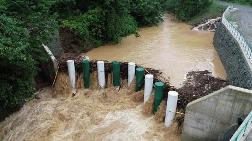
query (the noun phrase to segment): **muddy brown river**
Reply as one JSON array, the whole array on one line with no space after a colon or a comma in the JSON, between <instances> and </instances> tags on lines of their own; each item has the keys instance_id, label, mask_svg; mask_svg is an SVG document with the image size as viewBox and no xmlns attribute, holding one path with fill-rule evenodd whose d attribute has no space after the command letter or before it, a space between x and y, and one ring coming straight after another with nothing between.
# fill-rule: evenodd
<instances>
[{"instance_id":1,"label":"muddy brown river","mask_svg":"<svg viewBox=\"0 0 252 141\"><path fill-rule=\"evenodd\" d=\"M214 48L212 43L214 33L201 31L195 31L191 30L191 26L184 23L179 23L173 20L170 15L165 15L164 18L164 22L163 22L157 26L142 28L139 31L140 37L135 37L135 35L131 35L123 39L119 44L109 45L105 45L94 49L85 54L92 59L101 59L113 61L113 60L128 61L132 61L142 65L146 67L151 67L156 69L160 69L164 74L166 76L170 78L171 84L177 87L181 86L185 78L186 73L193 70L208 70L213 73L214 76L224 79L226 79L226 73L217 53Z\"/></svg>"}]
</instances>

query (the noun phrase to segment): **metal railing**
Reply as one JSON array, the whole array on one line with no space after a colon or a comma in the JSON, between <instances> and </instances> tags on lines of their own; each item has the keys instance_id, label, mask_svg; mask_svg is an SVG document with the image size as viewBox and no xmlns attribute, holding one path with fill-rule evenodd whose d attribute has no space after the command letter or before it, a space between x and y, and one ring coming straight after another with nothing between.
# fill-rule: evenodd
<instances>
[{"instance_id":1,"label":"metal railing","mask_svg":"<svg viewBox=\"0 0 252 141\"><path fill-rule=\"evenodd\" d=\"M252 128L252 110L249 114L237 130L234 134L230 140L231 141L242 141L246 140L247 137L250 132L251 132Z\"/></svg>"},{"instance_id":2,"label":"metal railing","mask_svg":"<svg viewBox=\"0 0 252 141\"><path fill-rule=\"evenodd\" d=\"M234 38L235 38L243 52L245 56L248 60L251 65L252 63L252 51L249 44L244 37L235 27L232 23L228 21L226 17L230 14L231 14L231 11L233 8L229 6L225 11L223 14L222 18L222 22L224 25L230 32Z\"/></svg>"}]
</instances>

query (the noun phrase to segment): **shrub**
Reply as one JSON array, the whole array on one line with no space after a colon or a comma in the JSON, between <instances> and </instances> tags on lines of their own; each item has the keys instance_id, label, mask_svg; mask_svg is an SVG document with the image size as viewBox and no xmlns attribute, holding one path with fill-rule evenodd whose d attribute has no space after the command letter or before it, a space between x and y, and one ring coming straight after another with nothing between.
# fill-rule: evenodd
<instances>
[{"instance_id":1,"label":"shrub","mask_svg":"<svg viewBox=\"0 0 252 141\"><path fill-rule=\"evenodd\" d=\"M71 29L77 35L86 41L90 41L96 46L101 45L102 43L111 41L114 42L119 42L122 37L132 33L136 33L137 27L136 22L132 16L128 14L129 12L130 11L126 8L130 5L127 1L106 1L102 3L101 2L101 6L95 8L87 11L82 14L70 17L68 19L64 20L62 26Z\"/></svg>"},{"instance_id":2,"label":"shrub","mask_svg":"<svg viewBox=\"0 0 252 141\"><path fill-rule=\"evenodd\" d=\"M29 33L27 29L22 27L20 22L16 20L5 15L0 15L0 68L1 66L0 73L0 113L1 115L0 120L12 110L19 107L28 99L33 96L33 80L35 73L35 62L32 58L28 51L29 46Z\"/></svg>"},{"instance_id":3,"label":"shrub","mask_svg":"<svg viewBox=\"0 0 252 141\"><path fill-rule=\"evenodd\" d=\"M29 38L28 42L30 43L29 53L31 54L33 58L36 62L38 64L42 62L48 61L49 57L48 56L41 45L43 43L42 42L46 44L50 39L51 41L52 36L57 28L58 23L57 23L55 14L50 14L49 11L50 7L56 2L53 0L49 0L51 1L45 0L20 0L16 1L6 0L1 0L6 3L5 4L5 10L1 11L3 13L8 16L16 19L20 21L21 21L22 26L28 30L30 35Z\"/></svg>"},{"instance_id":4,"label":"shrub","mask_svg":"<svg viewBox=\"0 0 252 141\"><path fill-rule=\"evenodd\" d=\"M102 42L105 37L104 36L105 26L104 21L105 21L103 11L102 13L102 9L98 8L97 8L93 10L90 10L87 12L78 16L71 17L68 19L63 21L63 22L62 26L71 29L77 35L84 40L87 40L92 42L96 45L101 45Z\"/></svg>"},{"instance_id":5,"label":"shrub","mask_svg":"<svg viewBox=\"0 0 252 141\"><path fill-rule=\"evenodd\" d=\"M131 3L131 7L130 12L133 17L134 17L140 26L147 25L152 25L157 23L161 21L162 19L162 14L163 12L160 1L156 0L136 0L138 1L132 0Z\"/></svg>"},{"instance_id":6,"label":"shrub","mask_svg":"<svg viewBox=\"0 0 252 141\"><path fill-rule=\"evenodd\" d=\"M43 43L47 43L51 38L51 36L57 28L57 23L55 18L55 14L50 14L49 11L50 6L54 3L54 1L42 0L39 1L35 0L20 0L16 1L8 0L0 0L0 68L1 66L0 75L0 120L10 113L15 109L19 108L29 99L33 97L34 87L34 78L37 73L40 64L45 62L49 60L49 57L46 53L41 45Z\"/></svg>"},{"instance_id":7,"label":"shrub","mask_svg":"<svg viewBox=\"0 0 252 141\"><path fill-rule=\"evenodd\" d=\"M106 0L102 1L98 0L91 1L87 0L62 0L55 3L55 4L51 10L59 13L60 19L64 19L61 26L69 28L77 35L80 36L83 40L92 42L97 46L103 43L108 42L118 42L123 37L136 32L137 28L137 25L141 26L146 25L150 25L158 23L162 20L162 9L161 5L159 1L147 0L142 0L136 1L130 0Z\"/></svg>"}]
</instances>

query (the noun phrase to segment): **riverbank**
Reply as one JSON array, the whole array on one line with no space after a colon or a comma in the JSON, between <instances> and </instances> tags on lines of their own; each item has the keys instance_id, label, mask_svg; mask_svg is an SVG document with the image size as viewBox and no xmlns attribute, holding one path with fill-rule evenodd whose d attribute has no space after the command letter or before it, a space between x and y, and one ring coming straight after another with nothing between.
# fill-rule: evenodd
<instances>
[{"instance_id":1,"label":"riverbank","mask_svg":"<svg viewBox=\"0 0 252 141\"><path fill-rule=\"evenodd\" d=\"M214 0L211 5L199 13L198 14L198 15L194 17L190 20L188 21L188 25L189 24L195 27L195 26L199 26L197 25L207 22L207 20L212 19L214 19L218 17L222 17L223 12L224 12L227 7L226 5L223 5L218 2L219 1Z\"/></svg>"}]
</instances>

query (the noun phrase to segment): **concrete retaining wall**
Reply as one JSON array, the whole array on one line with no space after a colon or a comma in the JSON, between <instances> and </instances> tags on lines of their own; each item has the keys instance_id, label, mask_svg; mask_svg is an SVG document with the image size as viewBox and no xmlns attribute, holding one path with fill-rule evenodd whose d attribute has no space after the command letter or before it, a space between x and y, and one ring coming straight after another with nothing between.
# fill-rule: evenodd
<instances>
[{"instance_id":1,"label":"concrete retaining wall","mask_svg":"<svg viewBox=\"0 0 252 141\"><path fill-rule=\"evenodd\" d=\"M246 116L252 109L252 90L249 90L233 86L228 86L224 88L209 95L192 102L187 105L185 118L183 130L182 135L182 141L217 141L219 137L223 136L223 135L230 126L236 123L238 118L242 116ZM250 134L250 139L252 136Z\"/></svg>"},{"instance_id":2,"label":"concrete retaining wall","mask_svg":"<svg viewBox=\"0 0 252 141\"><path fill-rule=\"evenodd\" d=\"M245 88L250 89L252 89L252 69L249 65L238 43L231 34L222 23L219 23L216 31L214 37L214 46L217 51L224 66L228 76L228 80L230 84L236 86Z\"/></svg>"}]
</instances>

